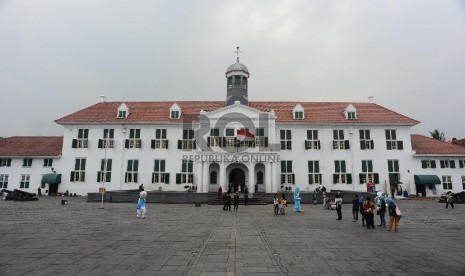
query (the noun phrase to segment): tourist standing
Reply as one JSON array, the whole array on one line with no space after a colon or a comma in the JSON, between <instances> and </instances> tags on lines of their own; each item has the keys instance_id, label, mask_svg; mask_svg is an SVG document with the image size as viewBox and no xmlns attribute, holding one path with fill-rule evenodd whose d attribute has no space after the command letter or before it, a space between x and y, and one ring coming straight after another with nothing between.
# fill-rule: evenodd
<instances>
[{"instance_id":1,"label":"tourist standing","mask_svg":"<svg viewBox=\"0 0 465 276\"><path fill-rule=\"evenodd\" d=\"M274 211L275 215L278 215L279 213L279 200L276 193L275 195L274 193L273 203L274 207Z\"/></svg>"},{"instance_id":2,"label":"tourist standing","mask_svg":"<svg viewBox=\"0 0 465 276\"><path fill-rule=\"evenodd\" d=\"M448 209L449 204L453 210L454 209L453 198L454 193L453 195L453 193L449 191L446 196L446 209Z\"/></svg>"},{"instance_id":3,"label":"tourist standing","mask_svg":"<svg viewBox=\"0 0 465 276\"><path fill-rule=\"evenodd\" d=\"M359 196L357 194L354 197L353 201L352 199L352 208L353 222L357 221L358 219L358 215L360 207L359 202Z\"/></svg>"},{"instance_id":4,"label":"tourist standing","mask_svg":"<svg viewBox=\"0 0 465 276\"><path fill-rule=\"evenodd\" d=\"M231 210L232 199L230 193L227 193L226 198L226 210L232 211Z\"/></svg>"},{"instance_id":5,"label":"tourist standing","mask_svg":"<svg viewBox=\"0 0 465 276\"><path fill-rule=\"evenodd\" d=\"M377 213L380 217L380 223L379 227L381 227L385 228L386 226L385 216L386 212L386 204L385 195L384 193L380 195L378 199L378 209Z\"/></svg>"},{"instance_id":6,"label":"tourist standing","mask_svg":"<svg viewBox=\"0 0 465 276\"><path fill-rule=\"evenodd\" d=\"M239 194L237 191L234 195L234 210L236 211L238 210L239 202Z\"/></svg>"},{"instance_id":7,"label":"tourist standing","mask_svg":"<svg viewBox=\"0 0 465 276\"><path fill-rule=\"evenodd\" d=\"M392 225L395 224L395 231L397 232L400 219L401 218L400 211L397 206L392 199L389 199L387 200L388 204L388 210L390 218L388 229L388 230L390 233L392 229Z\"/></svg>"},{"instance_id":8,"label":"tourist standing","mask_svg":"<svg viewBox=\"0 0 465 276\"><path fill-rule=\"evenodd\" d=\"M365 221L366 223L363 207L363 203L364 205L365 199L363 195L361 197L360 195L359 201L360 213L362 220L362 227L365 227Z\"/></svg>"},{"instance_id":9,"label":"tourist standing","mask_svg":"<svg viewBox=\"0 0 465 276\"><path fill-rule=\"evenodd\" d=\"M323 200L323 209L326 209L327 200L327 196L326 191L324 191L322 192Z\"/></svg>"},{"instance_id":10,"label":"tourist standing","mask_svg":"<svg viewBox=\"0 0 465 276\"><path fill-rule=\"evenodd\" d=\"M374 210L376 209L376 205L371 200L370 196L367 196L363 205L363 208L366 221L366 225L367 229L370 229L371 226L373 230L374 228L375 230L374 221Z\"/></svg>"},{"instance_id":11,"label":"tourist standing","mask_svg":"<svg viewBox=\"0 0 465 276\"><path fill-rule=\"evenodd\" d=\"M248 206L248 198L249 194L247 186L246 185L243 192L244 194L244 206Z\"/></svg>"},{"instance_id":12,"label":"tourist standing","mask_svg":"<svg viewBox=\"0 0 465 276\"><path fill-rule=\"evenodd\" d=\"M336 209L338 217L337 220L342 220L342 198L340 194L337 194L335 198Z\"/></svg>"}]
</instances>

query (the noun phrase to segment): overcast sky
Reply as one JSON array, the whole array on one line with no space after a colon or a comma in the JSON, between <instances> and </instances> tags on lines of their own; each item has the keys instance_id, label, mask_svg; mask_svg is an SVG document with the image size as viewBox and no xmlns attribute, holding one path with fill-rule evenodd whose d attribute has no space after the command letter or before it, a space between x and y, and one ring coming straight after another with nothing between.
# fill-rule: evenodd
<instances>
[{"instance_id":1,"label":"overcast sky","mask_svg":"<svg viewBox=\"0 0 465 276\"><path fill-rule=\"evenodd\" d=\"M226 100L225 70L235 61L235 47L240 45L240 61L250 69L249 100L254 101L331 101L366 102L373 95L375 103L422 122L411 132L429 136L429 131L436 129L445 132L447 138L465 138L465 1L458 0L340 1L323 0L279 1L266 0L198 1L34 0L0 0L0 136L29 135L63 135L63 129L55 120L98 102L100 95L105 95L109 101L206 100Z\"/></svg>"}]
</instances>

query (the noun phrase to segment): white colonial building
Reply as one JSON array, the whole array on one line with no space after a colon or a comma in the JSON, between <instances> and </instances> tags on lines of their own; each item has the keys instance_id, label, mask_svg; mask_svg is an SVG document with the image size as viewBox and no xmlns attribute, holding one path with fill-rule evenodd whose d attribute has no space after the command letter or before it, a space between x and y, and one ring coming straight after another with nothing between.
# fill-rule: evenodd
<instances>
[{"instance_id":1,"label":"white colonial building","mask_svg":"<svg viewBox=\"0 0 465 276\"><path fill-rule=\"evenodd\" d=\"M465 190L465 148L425 137L411 134L411 128L419 122L373 103L347 102L304 102L248 101L248 69L238 61L226 70L226 101L219 101L107 102L104 97L96 104L56 120L64 129L64 137L53 137L61 151L50 153L39 153L16 151L10 142L21 137L11 137L0 140L0 184L7 189L21 188L35 192L40 185L46 190L84 194L102 189L111 190L137 189L142 182L147 190L182 191L189 189L202 193L223 190L242 190L247 186L251 193L257 191L271 193L298 188L304 191L313 191L316 187L323 186L330 190L366 191L374 186L376 190L389 191L391 186L400 187L412 194L433 195L449 190L456 192ZM429 151L431 143L448 150ZM53 159L53 174L45 159ZM26 158L35 165L27 166ZM27 177L28 185L21 184ZM34 144L29 144L29 149L34 148Z\"/></svg>"}]
</instances>

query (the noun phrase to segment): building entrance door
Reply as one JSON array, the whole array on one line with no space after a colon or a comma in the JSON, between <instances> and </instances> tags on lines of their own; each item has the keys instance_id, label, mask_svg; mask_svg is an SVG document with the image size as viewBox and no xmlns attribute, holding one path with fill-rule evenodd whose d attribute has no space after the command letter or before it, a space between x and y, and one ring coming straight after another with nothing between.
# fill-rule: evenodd
<instances>
[{"instance_id":1,"label":"building entrance door","mask_svg":"<svg viewBox=\"0 0 465 276\"><path fill-rule=\"evenodd\" d=\"M229 174L229 181L228 192L230 192L243 191L245 187L245 174L243 170L238 168L234 168Z\"/></svg>"}]
</instances>

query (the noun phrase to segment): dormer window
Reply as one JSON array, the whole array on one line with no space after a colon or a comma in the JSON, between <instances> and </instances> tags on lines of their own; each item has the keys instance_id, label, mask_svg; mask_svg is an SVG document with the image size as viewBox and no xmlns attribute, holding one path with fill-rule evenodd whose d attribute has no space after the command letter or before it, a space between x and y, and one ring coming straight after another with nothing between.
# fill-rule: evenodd
<instances>
[{"instance_id":1,"label":"dormer window","mask_svg":"<svg viewBox=\"0 0 465 276\"><path fill-rule=\"evenodd\" d=\"M299 104L298 104L294 107L293 112L293 118L297 120L301 120L304 119L304 111L303 107Z\"/></svg>"},{"instance_id":2,"label":"dormer window","mask_svg":"<svg viewBox=\"0 0 465 276\"><path fill-rule=\"evenodd\" d=\"M173 119L179 119L181 116L181 109L175 102L170 108L170 118Z\"/></svg>"},{"instance_id":3,"label":"dormer window","mask_svg":"<svg viewBox=\"0 0 465 276\"><path fill-rule=\"evenodd\" d=\"M122 104L118 107L117 114L117 118L123 119L128 117L129 113L129 110L127 106L124 103Z\"/></svg>"},{"instance_id":4,"label":"dormer window","mask_svg":"<svg viewBox=\"0 0 465 276\"><path fill-rule=\"evenodd\" d=\"M350 106L347 106L344 113L345 113L345 115L346 119L350 120L354 120L357 119L357 116L355 107L351 104L348 105Z\"/></svg>"}]
</instances>

